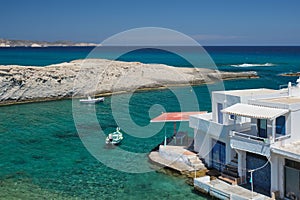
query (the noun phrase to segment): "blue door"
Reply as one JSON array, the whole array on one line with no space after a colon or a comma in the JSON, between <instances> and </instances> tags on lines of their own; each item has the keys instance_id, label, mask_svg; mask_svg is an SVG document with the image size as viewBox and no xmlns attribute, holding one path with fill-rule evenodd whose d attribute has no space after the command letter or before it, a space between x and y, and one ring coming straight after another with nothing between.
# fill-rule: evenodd
<instances>
[{"instance_id":1,"label":"blue door","mask_svg":"<svg viewBox=\"0 0 300 200\"><path fill-rule=\"evenodd\" d=\"M269 161L266 157L260 155L254 154L247 152L246 155L246 166L247 170L256 169L260 169L255 171L254 170L252 180L254 188L254 191L257 192L264 194L268 196L270 195L271 179L271 166L269 162L266 166L265 164ZM248 171L247 173L247 181L250 186L251 183L251 175ZM265 165L265 166L266 167L262 168L261 167Z\"/></svg>"},{"instance_id":2,"label":"blue door","mask_svg":"<svg viewBox=\"0 0 300 200\"><path fill-rule=\"evenodd\" d=\"M225 167L226 157L226 147L225 143L218 141L213 140L213 147L211 157L212 155L212 167L218 170L219 171L223 171L224 167Z\"/></svg>"},{"instance_id":3,"label":"blue door","mask_svg":"<svg viewBox=\"0 0 300 200\"><path fill-rule=\"evenodd\" d=\"M217 107L218 119L218 123L223 124L223 113L220 111L223 110L223 104L219 103L218 102Z\"/></svg>"}]
</instances>

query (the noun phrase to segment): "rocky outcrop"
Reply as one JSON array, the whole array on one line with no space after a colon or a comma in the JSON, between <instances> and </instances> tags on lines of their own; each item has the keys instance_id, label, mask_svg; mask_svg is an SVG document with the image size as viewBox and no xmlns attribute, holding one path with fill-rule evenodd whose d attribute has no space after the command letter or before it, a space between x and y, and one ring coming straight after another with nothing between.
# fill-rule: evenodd
<instances>
[{"instance_id":1,"label":"rocky outcrop","mask_svg":"<svg viewBox=\"0 0 300 200\"><path fill-rule=\"evenodd\" d=\"M77 60L67 63L63 63L44 67L30 66L18 66L14 65L0 66L0 104L14 103L18 102L46 100L64 98L75 96L83 96L89 94L98 94L133 91L139 89L165 87L180 85L196 84L211 83L222 79L245 78L253 78L257 75L252 72L236 73L215 71L215 70L195 68L185 68L173 67L161 64L145 64L137 62L129 62L113 61L102 59L87 59L85 60Z\"/></svg>"},{"instance_id":2,"label":"rocky outcrop","mask_svg":"<svg viewBox=\"0 0 300 200\"><path fill-rule=\"evenodd\" d=\"M284 73L279 75L284 76L292 76L290 77L296 76L300 77L300 72L296 72L294 73Z\"/></svg>"}]
</instances>

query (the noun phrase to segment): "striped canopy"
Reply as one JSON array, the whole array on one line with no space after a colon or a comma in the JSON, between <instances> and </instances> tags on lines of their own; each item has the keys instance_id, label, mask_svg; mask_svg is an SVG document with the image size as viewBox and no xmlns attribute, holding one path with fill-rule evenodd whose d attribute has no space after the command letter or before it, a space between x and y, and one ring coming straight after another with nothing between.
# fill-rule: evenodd
<instances>
[{"instance_id":1,"label":"striped canopy","mask_svg":"<svg viewBox=\"0 0 300 200\"><path fill-rule=\"evenodd\" d=\"M276 118L289 112L289 110L285 109L274 108L247 104L238 103L236 104L226 108L221 111L222 112L226 114L241 116L250 118L261 119L265 119L272 120Z\"/></svg>"}]
</instances>

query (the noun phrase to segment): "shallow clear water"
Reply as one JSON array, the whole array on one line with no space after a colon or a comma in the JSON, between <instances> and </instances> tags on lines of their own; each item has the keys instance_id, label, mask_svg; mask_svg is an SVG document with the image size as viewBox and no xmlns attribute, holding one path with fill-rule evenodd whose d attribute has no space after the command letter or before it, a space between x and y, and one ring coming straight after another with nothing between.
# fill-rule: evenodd
<instances>
[{"instance_id":1,"label":"shallow clear water","mask_svg":"<svg viewBox=\"0 0 300 200\"><path fill-rule=\"evenodd\" d=\"M84 199L204 199L208 198L194 193L191 187L185 183L185 179L155 172L132 174L123 172L107 167L92 156L84 146L78 135L73 116L71 99L58 101L7 106L0 107L0 187L1 193L0 198L7 198L17 193L40 194L31 198L71 198L76 197ZM262 87L278 89L279 85L285 84L289 81L295 81L296 77L282 77L277 74L292 71L300 71L300 65L299 48L278 49L258 48L219 48L207 50L212 52L212 56L221 70L234 71L257 71L261 78L248 80L233 80L224 82L226 89L258 88ZM145 92L136 92L130 99L129 107L130 111L130 116L137 125L146 129L152 116L160 113L159 109L149 114L149 109L156 104L162 105L166 111L187 111L195 107L191 103L183 110L179 106L177 97L169 90L156 90ZM69 50L64 48L54 49L20 49L0 49L0 64L7 64L46 65L52 63L71 60L75 58L84 58L90 49L77 48ZM165 129L168 135L172 134L173 124L167 124L160 132L153 136L145 139L134 137L126 134L120 148L130 152L147 153L163 140ZM115 118L112 114L111 97L107 97L104 103L90 107L82 107L86 110L95 109L97 120L105 134L114 130L117 125ZM200 110L211 110L209 91L205 85L192 87L198 98ZM138 61L161 62L162 56L154 56L156 52L148 51L126 55L121 59L131 61ZM231 66L245 63L272 63L272 66L236 67ZM128 94L118 95L120 118L126 119L127 115L122 115L122 99ZM190 88L183 87L175 90L188 99ZM87 122L86 131L91 133L99 131L97 127ZM102 142L97 148L101 152L114 151L114 149L106 149ZM172 55L168 56L166 63L173 64ZM188 123L182 123L180 127L184 129L188 129ZM219 89L218 84L214 84L210 89ZM12 193L7 187L17 187ZM190 128L188 133L193 134ZM27 188L21 191L20 187ZM39 190L34 189L37 186Z\"/></svg>"},{"instance_id":2,"label":"shallow clear water","mask_svg":"<svg viewBox=\"0 0 300 200\"><path fill-rule=\"evenodd\" d=\"M153 172L138 174L131 174L115 170L107 167L98 161L86 150L78 136L72 117L72 100L62 100L64 101L47 102L8 106L1 107L0 118L1 118L0 131L1 129L0 144L1 148L0 155L0 176L1 180L12 179L18 180L23 179L46 190L62 193L68 196L74 196L84 198L113 199L152 199L160 197L163 199L186 199L199 198L199 195L193 193L192 188L188 186L183 178L178 178L159 173ZM155 146L162 141L164 135L158 135L148 140L132 140L127 137L119 147L129 151L143 151L148 152ZM113 121L112 117L109 113L109 103L96 105L98 117L101 122L103 130L109 131L116 126ZM139 93L138 96L148 96L152 93ZM99 149L105 149L105 144L99 144Z\"/></svg>"}]
</instances>

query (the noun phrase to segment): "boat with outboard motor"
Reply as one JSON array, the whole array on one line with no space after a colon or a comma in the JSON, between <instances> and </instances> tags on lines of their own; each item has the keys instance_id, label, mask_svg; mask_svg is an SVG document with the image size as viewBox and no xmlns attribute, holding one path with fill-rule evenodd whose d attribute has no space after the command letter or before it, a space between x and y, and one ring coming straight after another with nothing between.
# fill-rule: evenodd
<instances>
[{"instance_id":1,"label":"boat with outboard motor","mask_svg":"<svg viewBox=\"0 0 300 200\"><path fill-rule=\"evenodd\" d=\"M123 139L123 135L120 131L120 129L121 128L117 127L115 132L109 134L106 138L106 144L111 144L116 145L120 143Z\"/></svg>"}]
</instances>

